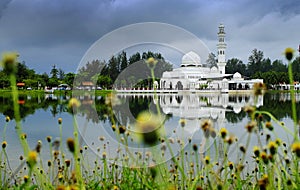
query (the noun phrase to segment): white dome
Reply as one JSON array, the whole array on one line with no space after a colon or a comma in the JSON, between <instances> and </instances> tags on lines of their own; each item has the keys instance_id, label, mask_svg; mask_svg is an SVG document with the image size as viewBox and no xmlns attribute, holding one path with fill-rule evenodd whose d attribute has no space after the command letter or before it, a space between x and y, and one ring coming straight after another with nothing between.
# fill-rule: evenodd
<instances>
[{"instance_id":1,"label":"white dome","mask_svg":"<svg viewBox=\"0 0 300 190\"><path fill-rule=\"evenodd\" d=\"M233 78L242 78L241 74L237 72L233 75Z\"/></svg>"},{"instance_id":2,"label":"white dome","mask_svg":"<svg viewBox=\"0 0 300 190\"><path fill-rule=\"evenodd\" d=\"M182 57L182 62L181 66L200 66L201 64L201 59L199 55L192 51L189 52Z\"/></svg>"}]
</instances>

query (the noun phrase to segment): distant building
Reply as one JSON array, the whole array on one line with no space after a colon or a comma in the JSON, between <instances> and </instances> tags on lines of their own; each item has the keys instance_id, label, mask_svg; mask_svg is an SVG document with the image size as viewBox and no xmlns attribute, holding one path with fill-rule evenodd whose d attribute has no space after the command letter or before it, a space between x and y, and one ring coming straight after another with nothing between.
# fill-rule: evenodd
<instances>
[{"instance_id":1,"label":"distant building","mask_svg":"<svg viewBox=\"0 0 300 190\"><path fill-rule=\"evenodd\" d=\"M252 89L254 83L263 82L263 79L258 79L246 80L242 77L240 73L230 74L225 74L226 58L225 54L226 50L224 24L220 24L218 34L218 42L217 47L218 51L217 60L218 58L217 65L211 68L205 67L201 64L201 59L199 55L192 51L184 55L182 59L180 68L173 69L172 71L168 71L164 72L160 81L160 90L185 90L189 91L206 90L218 90L222 92L227 92L230 90L248 90Z\"/></svg>"}]
</instances>

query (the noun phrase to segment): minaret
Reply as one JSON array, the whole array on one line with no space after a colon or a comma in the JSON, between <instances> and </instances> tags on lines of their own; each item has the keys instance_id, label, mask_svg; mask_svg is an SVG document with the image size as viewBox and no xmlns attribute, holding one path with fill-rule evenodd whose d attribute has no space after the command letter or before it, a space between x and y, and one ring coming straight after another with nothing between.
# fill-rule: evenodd
<instances>
[{"instance_id":1,"label":"minaret","mask_svg":"<svg viewBox=\"0 0 300 190\"><path fill-rule=\"evenodd\" d=\"M225 52L226 48L225 37L224 25L222 24L219 25L218 39L219 41L217 45L218 53L218 66L220 73L221 74L225 74L225 65L226 67Z\"/></svg>"}]
</instances>

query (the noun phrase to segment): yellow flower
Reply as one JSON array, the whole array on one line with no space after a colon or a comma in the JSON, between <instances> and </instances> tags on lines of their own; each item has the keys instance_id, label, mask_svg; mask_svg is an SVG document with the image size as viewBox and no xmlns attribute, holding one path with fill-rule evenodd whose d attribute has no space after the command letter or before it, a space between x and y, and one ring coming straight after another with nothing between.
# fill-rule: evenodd
<instances>
[{"instance_id":1,"label":"yellow flower","mask_svg":"<svg viewBox=\"0 0 300 190\"><path fill-rule=\"evenodd\" d=\"M233 162L229 162L228 165L231 171L233 169L234 163Z\"/></svg>"},{"instance_id":2,"label":"yellow flower","mask_svg":"<svg viewBox=\"0 0 300 190\"><path fill-rule=\"evenodd\" d=\"M289 47L290 48L286 48L284 53L287 60L290 61L293 59L293 53L296 51L294 49Z\"/></svg>"},{"instance_id":3,"label":"yellow flower","mask_svg":"<svg viewBox=\"0 0 300 190\"><path fill-rule=\"evenodd\" d=\"M73 138L68 138L67 141L67 145L70 151L70 152L74 153L75 151L75 142Z\"/></svg>"},{"instance_id":4,"label":"yellow flower","mask_svg":"<svg viewBox=\"0 0 300 190\"><path fill-rule=\"evenodd\" d=\"M75 98L71 98L69 101L68 106L70 108L76 109L76 108L80 107L81 104L79 100Z\"/></svg>"},{"instance_id":5,"label":"yellow flower","mask_svg":"<svg viewBox=\"0 0 300 190\"><path fill-rule=\"evenodd\" d=\"M62 118L58 118L58 124L62 124Z\"/></svg>"},{"instance_id":6,"label":"yellow flower","mask_svg":"<svg viewBox=\"0 0 300 190\"><path fill-rule=\"evenodd\" d=\"M254 154L257 158L260 154L260 148L258 146L254 146L253 149Z\"/></svg>"},{"instance_id":7,"label":"yellow flower","mask_svg":"<svg viewBox=\"0 0 300 190\"><path fill-rule=\"evenodd\" d=\"M297 157L300 158L300 142L299 141L294 143L293 143L291 147L292 151L292 152L296 153Z\"/></svg>"},{"instance_id":8,"label":"yellow flower","mask_svg":"<svg viewBox=\"0 0 300 190\"><path fill-rule=\"evenodd\" d=\"M186 124L186 119L182 119L182 118L179 120L179 124L182 126L180 127L184 127Z\"/></svg>"},{"instance_id":9,"label":"yellow flower","mask_svg":"<svg viewBox=\"0 0 300 190\"><path fill-rule=\"evenodd\" d=\"M8 116L6 116L5 119L6 122L9 122L10 121L10 117Z\"/></svg>"},{"instance_id":10,"label":"yellow flower","mask_svg":"<svg viewBox=\"0 0 300 190\"><path fill-rule=\"evenodd\" d=\"M38 153L35 151L30 151L28 154L27 163L30 168L31 168L37 163L37 159Z\"/></svg>"},{"instance_id":11,"label":"yellow flower","mask_svg":"<svg viewBox=\"0 0 300 190\"><path fill-rule=\"evenodd\" d=\"M27 183L29 179L29 177L30 176L26 175L23 177L24 183Z\"/></svg>"},{"instance_id":12,"label":"yellow flower","mask_svg":"<svg viewBox=\"0 0 300 190\"><path fill-rule=\"evenodd\" d=\"M269 182L268 177L269 176L265 174L262 178L258 180L258 185L260 189L267 189L267 186Z\"/></svg>"},{"instance_id":13,"label":"yellow flower","mask_svg":"<svg viewBox=\"0 0 300 190\"><path fill-rule=\"evenodd\" d=\"M7 145L7 143L8 142L4 141L2 143L2 148L5 149Z\"/></svg>"},{"instance_id":14,"label":"yellow flower","mask_svg":"<svg viewBox=\"0 0 300 190\"><path fill-rule=\"evenodd\" d=\"M221 137L224 138L225 138L228 132L226 128L221 128L220 131Z\"/></svg>"},{"instance_id":15,"label":"yellow flower","mask_svg":"<svg viewBox=\"0 0 300 190\"><path fill-rule=\"evenodd\" d=\"M156 65L158 61L156 60L152 57L151 57L149 58L148 58L146 62L149 68L154 68Z\"/></svg>"},{"instance_id":16,"label":"yellow flower","mask_svg":"<svg viewBox=\"0 0 300 190\"><path fill-rule=\"evenodd\" d=\"M159 137L162 132L163 121L161 117L160 116L150 112L145 111L145 112L140 113L137 118L135 126L137 131L141 136L144 142L145 143L151 145L155 144L159 139Z\"/></svg>"},{"instance_id":17,"label":"yellow flower","mask_svg":"<svg viewBox=\"0 0 300 190\"><path fill-rule=\"evenodd\" d=\"M254 83L253 88L254 95L257 95L255 96L259 95L263 95L265 93L266 89L266 85L264 83L258 82L260 83Z\"/></svg>"},{"instance_id":18,"label":"yellow flower","mask_svg":"<svg viewBox=\"0 0 300 190\"><path fill-rule=\"evenodd\" d=\"M263 151L263 152L260 153L260 156L264 163L267 164L268 164L268 158L267 153Z\"/></svg>"},{"instance_id":19,"label":"yellow flower","mask_svg":"<svg viewBox=\"0 0 300 190\"><path fill-rule=\"evenodd\" d=\"M271 132L273 130L273 126L271 122L269 122L269 121L265 123L266 128L270 130Z\"/></svg>"},{"instance_id":20,"label":"yellow flower","mask_svg":"<svg viewBox=\"0 0 300 190\"><path fill-rule=\"evenodd\" d=\"M249 133L251 133L253 129L257 126L257 123L254 121L252 121L248 123L245 127Z\"/></svg>"},{"instance_id":21,"label":"yellow flower","mask_svg":"<svg viewBox=\"0 0 300 190\"><path fill-rule=\"evenodd\" d=\"M210 160L210 157L208 156L206 156L204 160L206 164L209 164Z\"/></svg>"},{"instance_id":22,"label":"yellow flower","mask_svg":"<svg viewBox=\"0 0 300 190\"><path fill-rule=\"evenodd\" d=\"M276 142L272 141L270 141L268 145L270 152L272 155L276 154L277 150L277 146Z\"/></svg>"},{"instance_id":23,"label":"yellow flower","mask_svg":"<svg viewBox=\"0 0 300 190\"><path fill-rule=\"evenodd\" d=\"M7 74L12 74L16 73L17 69L17 57L19 56L18 53L14 52L7 52L2 55L2 57L1 64L4 70Z\"/></svg>"}]
</instances>

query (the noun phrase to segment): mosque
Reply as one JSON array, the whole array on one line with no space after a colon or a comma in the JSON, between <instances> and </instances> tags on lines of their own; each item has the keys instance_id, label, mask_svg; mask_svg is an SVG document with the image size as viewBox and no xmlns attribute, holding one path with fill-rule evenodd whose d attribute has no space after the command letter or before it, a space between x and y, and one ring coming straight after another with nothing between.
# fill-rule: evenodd
<instances>
[{"instance_id":1,"label":"mosque","mask_svg":"<svg viewBox=\"0 0 300 190\"><path fill-rule=\"evenodd\" d=\"M230 91L234 91L251 90L255 82L256 83L263 82L263 79L255 79L247 80L243 78L240 73L228 74L225 73L226 59L225 53L226 51L224 24L220 24L218 33L217 56L217 66L211 67L204 67L201 63L201 59L199 55L192 51L184 55L182 58L181 66L170 71L164 72L160 81L160 91L193 91L214 90L226 93Z\"/></svg>"}]
</instances>

